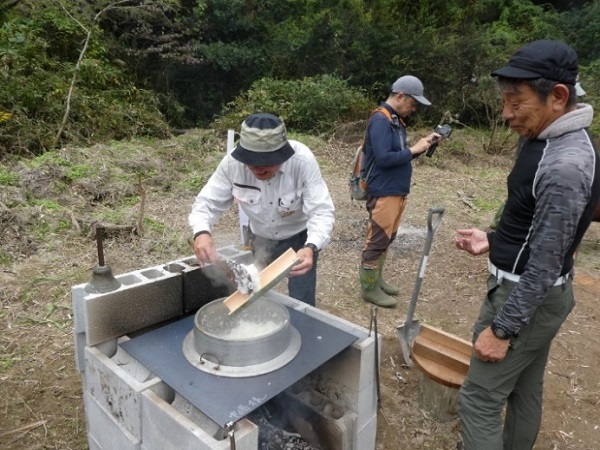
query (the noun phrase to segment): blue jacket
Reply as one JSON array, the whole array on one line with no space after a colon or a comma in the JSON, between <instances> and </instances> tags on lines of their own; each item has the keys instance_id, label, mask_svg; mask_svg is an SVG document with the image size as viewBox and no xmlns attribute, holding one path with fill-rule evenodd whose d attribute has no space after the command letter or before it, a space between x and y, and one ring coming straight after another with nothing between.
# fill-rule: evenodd
<instances>
[{"instance_id":1,"label":"blue jacket","mask_svg":"<svg viewBox=\"0 0 600 450\"><path fill-rule=\"evenodd\" d=\"M376 112L370 116L367 126L364 163L365 171L367 174L374 160L373 167L367 178L367 194L374 197L395 196L406 196L410 191L413 155L408 148L405 126L394 110L386 103L380 104L392 113L393 122L389 121L383 113Z\"/></svg>"}]
</instances>

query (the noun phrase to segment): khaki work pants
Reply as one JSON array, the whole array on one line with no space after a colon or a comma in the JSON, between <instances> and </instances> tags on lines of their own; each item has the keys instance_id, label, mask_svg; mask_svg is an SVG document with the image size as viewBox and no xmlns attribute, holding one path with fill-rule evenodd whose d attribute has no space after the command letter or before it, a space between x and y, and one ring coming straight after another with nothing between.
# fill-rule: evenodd
<instances>
[{"instance_id":1,"label":"khaki work pants","mask_svg":"<svg viewBox=\"0 0 600 450\"><path fill-rule=\"evenodd\" d=\"M390 196L388 197L368 197L366 206L369 213L369 220L367 229L366 242L362 252L361 265L367 269L376 269L379 265L379 258L386 252L396 236L402 214L406 205L406 197L402 196Z\"/></svg>"},{"instance_id":2,"label":"khaki work pants","mask_svg":"<svg viewBox=\"0 0 600 450\"><path fill-rule=\"evenodd\" d=\"M575 305L571 278L564 285L551 288L528 325L520 330L517 337L512 339L506 358L500 362L484 362L472 356L470 368L459 394L459 413L462 424L462 436L465 450L529 450L533 448L541 424L544 374L552 340ZM505 279L499 284L492 274L488 280L488 294L484 300L474 328L473 343L481 331L489 326L497 312L504 304L516 284ZM502 409L506 406L504 425L502 421Z\"/></svg>"}]
</instances>

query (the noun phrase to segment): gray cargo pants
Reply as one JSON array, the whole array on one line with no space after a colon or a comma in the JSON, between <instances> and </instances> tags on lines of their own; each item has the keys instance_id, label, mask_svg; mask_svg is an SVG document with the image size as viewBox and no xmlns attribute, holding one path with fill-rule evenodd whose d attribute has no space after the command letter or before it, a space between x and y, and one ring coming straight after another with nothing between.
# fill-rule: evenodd
<instances>
[{"instance_id":1,"label":"gray cargo pants","mask_svg":"<svg viewBox=\"0 0 600 450\"><path fill-rule=\"evenodd\" d=\"M551 288L528 325L520 330L517 337L512 339L506 358L500 362L484 362L472 356L468 374L460 390L459 399L459 413L462 424L462 437L465 450L531 450L535 442L541 422L543 391L543 378L552 340L575 305L571 278L564 285ZM488 294L484 300L474 328L473 343L481 331L490 325L496 313L504 304L516 284L505 279L498 285L495 275L488 278ZM506 415L503 427L502 420L502 410L506 405Z\"/></svg>"}]
</instances>

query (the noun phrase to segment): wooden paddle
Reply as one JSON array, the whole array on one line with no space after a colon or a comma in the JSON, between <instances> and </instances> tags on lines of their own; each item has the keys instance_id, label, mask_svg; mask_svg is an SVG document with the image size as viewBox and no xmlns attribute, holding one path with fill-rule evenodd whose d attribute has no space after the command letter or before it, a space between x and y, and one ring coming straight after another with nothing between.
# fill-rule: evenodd
<instances>
[{"instance_id":1,"label":"wooden paddle","mask_svg":"<svg viewBox=\"0 0 600 450\"><path fill-rule=\"evenodd\" d=\"M226 299L223 302L231 314L248 302L256 299L264 294L273 287L280 281L287 276L291 268L300 261L297 257L296 252L290 248L273 262L260 272L260 288L248 295L244 294L238 290Z\"/></svg>"}]
</instances>

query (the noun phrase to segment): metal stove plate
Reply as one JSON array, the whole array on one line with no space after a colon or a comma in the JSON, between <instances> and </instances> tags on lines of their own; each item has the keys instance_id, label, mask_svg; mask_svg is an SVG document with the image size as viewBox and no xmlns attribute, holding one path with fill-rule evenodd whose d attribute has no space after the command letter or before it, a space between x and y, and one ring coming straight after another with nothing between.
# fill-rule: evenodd
<instances>
[{"instance_id":1,"label":"metal stove plate","mask_svg":"<svg viewBox=\"0 0 600 450\"><path fill-rule=\"evenodd\" d=\"M221 377L199 370L187 361L183 353L183 341L194 325L194 315L190 316L122 343L121 347L191 403L223 428L227 423L239 420L320 366L356 341L359 337L288 307L292 324L301 335L301 347L296 357L286 365L269 373L243 378Z\"/></svg>"}]
</instances>

